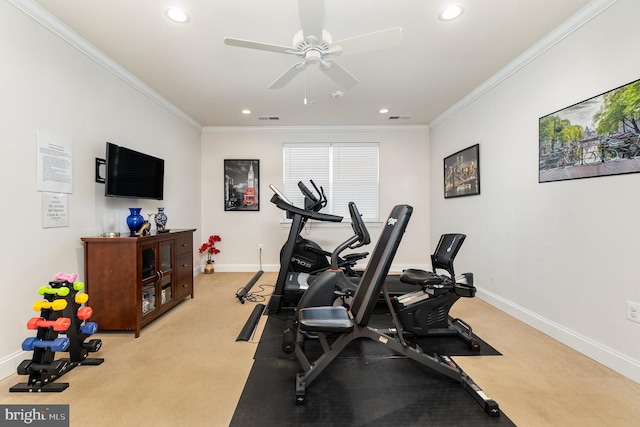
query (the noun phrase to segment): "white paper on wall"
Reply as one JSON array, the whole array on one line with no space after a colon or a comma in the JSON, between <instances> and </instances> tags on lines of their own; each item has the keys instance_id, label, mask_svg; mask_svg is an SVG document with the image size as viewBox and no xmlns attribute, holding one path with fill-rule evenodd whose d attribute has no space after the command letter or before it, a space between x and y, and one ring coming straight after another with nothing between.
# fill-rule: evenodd
<instances>
[{"instance_id":1,"label":"white paper on wall","mask_svg":"<svg viewBox=\"0 0 640 427\"><path fill-rule=\"evenodd\" d=\"M66 227L68 226L69 213L68 206L68 194L64 193L49 193L45 192L42 199L43 207L43 228Z\"/></svg>"},{"instance_id":2,"label":"white paper on wall","mask_svg":"<svg viewBox=\"0 0 640 427\"><path fill-rule=\"evenodd\" d=\"M37 191L64 193L72 193L73 173L72 141L67 139L50 135L38 130L37 135Z\"/></svg>"}]
</instances>

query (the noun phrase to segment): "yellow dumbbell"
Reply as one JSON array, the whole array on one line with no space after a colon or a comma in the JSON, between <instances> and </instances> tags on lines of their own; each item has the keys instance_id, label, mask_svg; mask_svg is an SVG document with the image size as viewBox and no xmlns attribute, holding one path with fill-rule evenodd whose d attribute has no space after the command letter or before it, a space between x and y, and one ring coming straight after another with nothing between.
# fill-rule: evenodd
<instances>
[{"instance_id":1,"label":"yellow dumbbell","mask_svg":"<svg viewBox=\"0 0 640 427\"><path fill-rule=\"evenodd\" d=\"M78 304L85 304L88 300L89 298L88 294L84 293L79 293L75 295L75 302Z\"/></svg>"},{"instance_id":2,"label":"yellow dumbbell","mask_svg":"<svg viewBox=\"0 0 640 427\"><path fill-rule=\"evenodd\" d=\"M51 309L57 311L64 310L67 306L67 301L63 299L57 299L51 302L44 300L40 301L36 301L33 306L34 311L40 311L43 309Z\"/></svg>"}]
</instances>

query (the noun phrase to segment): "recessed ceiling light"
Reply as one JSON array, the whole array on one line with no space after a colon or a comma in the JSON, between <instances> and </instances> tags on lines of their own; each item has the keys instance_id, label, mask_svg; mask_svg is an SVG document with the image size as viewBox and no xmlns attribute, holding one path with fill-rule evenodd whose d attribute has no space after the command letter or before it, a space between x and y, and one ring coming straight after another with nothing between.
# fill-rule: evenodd
<instances>
[{"instance_id":1,"label":"recessed ceiling light","mask_svg":"<svg viewBox=\"0 0 640 427\"><path fill-rule=\"evenodd\" d=\"M244 109L240 112L243 114L247 115L251 114L251 111L248 109Z\"/></svg>"},{"instance_id":2,"label":"recessed ceiling light","mask_svg":"<svg viewBox=\"0 0 640 427\"><path fill-rule=\"evenodd\" d=\"M173 8L167 8L165 11L166 16L173 21L179 23L185 23L189 21L190 19L189 15L187 15L182 9L175 7L171 7Z\"/></svg>"},{"instance_id":3,"label":"recessed ceiling light","mask_svg":"<svg viewBox=\"0 0 640 427\"><path fill-rule=\"evenodd\" d=\"M443 10L439 16L439 19L446 21L452 20L457 18L463 13L463 9L461 6L457 5L452 5Z\"/></svg>"},{"instance_id":4,"label":"recessed ceiling light","mask_svg":"<svg viewBox=\"0 0 640 427\"><path fill-rule=\"evenodd\" d=\"M381 114L385 114L389 112L389 109L385 108L383 108L379 110L380 115Z\"/></svg>"}]
</instances>

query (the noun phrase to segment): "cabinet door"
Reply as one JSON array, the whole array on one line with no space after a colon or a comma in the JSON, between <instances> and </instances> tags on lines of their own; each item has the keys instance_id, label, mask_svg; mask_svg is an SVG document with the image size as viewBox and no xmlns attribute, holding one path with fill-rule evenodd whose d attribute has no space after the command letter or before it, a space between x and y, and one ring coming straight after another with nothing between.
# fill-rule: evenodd
<instances>
[{"instance_id":1,"label":"cabinet door","mask_svg":"<svg viewBox=\"0 0 640 427\"><path fill-rule=\"evenodd\" d=\"M141 246L142 261L142 278L141 276L142 284L142 315L143 317L152 313L157 309L157 286L156 286L158 279L157 267L158 263L157 257L158 247L154 244L146 244Z\"/></svg>"},{"instance_id":2,"label":"cabinet door","mask_svg":"<svg viewBox=\"0 0 640 427\"><path fill-rule=\"evenodd\" d=\"M174 252L174 240L169 241L158 243L158 258L159 268L158 272L159 278L159 287L158 291L160 296L160 304L164 305L172 301L175 294L174 289L174 279L175 275L173 266Z\"/></svg>"}]
</instances>

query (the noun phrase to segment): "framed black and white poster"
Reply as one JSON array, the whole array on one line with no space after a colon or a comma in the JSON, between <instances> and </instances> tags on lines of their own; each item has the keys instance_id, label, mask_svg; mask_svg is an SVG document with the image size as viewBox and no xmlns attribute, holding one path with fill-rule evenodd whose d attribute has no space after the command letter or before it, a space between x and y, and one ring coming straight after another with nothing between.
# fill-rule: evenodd
<instances>
[{"instance_id":1,"label":"framed black and white poster","mask_svg":"<svg viewBox=\"0 0 640 427\"><path fill-rule=\"evenodd\" d=\"M480 195L480 184L479 143L452 154L444 159L444 192L445 198L449 198L476 195Z\"/></svg>"},{"instance_id":2,"label":"framed black and white poster","mask_svg":"<svg viewBox=\"0 0 640 427\"><path fill-rule=\"evenodd\" d=\"M259 160L233 159L224 159L224 177L225 211L260 211L259 192Z\"/></svg>"}]
</instances>

